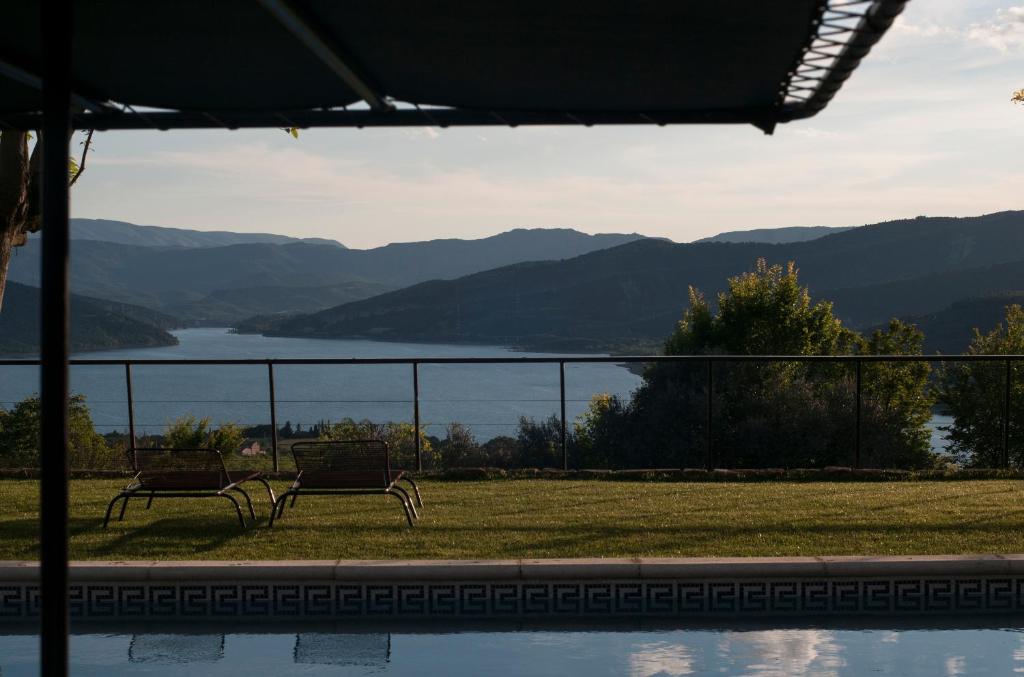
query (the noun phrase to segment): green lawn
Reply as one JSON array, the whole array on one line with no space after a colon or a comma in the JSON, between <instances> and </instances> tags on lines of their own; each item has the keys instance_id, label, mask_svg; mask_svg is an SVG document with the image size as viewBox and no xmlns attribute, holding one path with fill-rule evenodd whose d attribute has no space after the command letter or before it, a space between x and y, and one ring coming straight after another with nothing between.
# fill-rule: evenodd
<instances>
[{"instance_id":1,"label":"green lawn","mask_svg":"<svg viewBox=\"0 0 1024 677\"><path fill-rule=\"evenodd\" d=\"M416 528L406 528L399 503L387 497L304 498L272 530L266 527L267 503L254 484L259 524L242 532L227 500L159 499L148 513L140 500L131 504L125 522L113 522L107 531L100 527L105 506L122 482L103 480L78 480L71 482L71 555L76 559L355 559L694 556L733 556L1008 553L1024 551L1024 486L1015 481L739 483L666 483L548 480L460 482L424 481L422 487L426 506ZM37 482L25 480L0 480L0 559L37 559Z\"/></svg>"}]
</instances>

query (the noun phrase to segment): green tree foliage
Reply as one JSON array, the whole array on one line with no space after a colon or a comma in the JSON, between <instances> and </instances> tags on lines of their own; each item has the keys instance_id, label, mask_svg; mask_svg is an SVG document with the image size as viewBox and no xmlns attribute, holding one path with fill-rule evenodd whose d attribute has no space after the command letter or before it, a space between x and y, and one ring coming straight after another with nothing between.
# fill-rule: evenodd
<instances>
[{"instance_id":1,"label":"green tree foliage","mask_svg":"<svg viewBox=\"0 0 1024 677\"><path fill-rule=\"evenodd\" d=\"M453 422L446 425L446 436L438 445L436 457L441 468L476 467L487 465L483 452L469 427L461 423Z\"/></svg>"},{"instance_id":2,"label":"green tree foliage","mask_svg":"<svg viewBox=\"0 0 1024 677\"><path fill-rule=\"evenodd\" d=\"M382 440L388 444L391 463L394 468L415 468L415 426L410 423L391 422L378 424L368 420L355 421L349 417L337 423L320 425L320 438L324 440ZM424 467L434 467L434 451L429 439L421 429L419 433L422 456Z\"/></svg>"},{"instance_id":3,"label":"green tree foliage","mask_svg":"<svg viewBox=\"0 0 1024 677\"><path fill-rule=\"evenodd\" d=\"M852 365L840 362L713 362L713 464L720 467L818 467L853 463L855 385ZM828 301L813 302L807 289L800 285L795 264L770 266L761 259L752 271L730 279L727 291L718 296L717 313L698 290L690 289L690 307L664 347L668 355L767 355L920 354L923 337L915 328L896 321L866 339L841 324ZM595 400L577 428L581 464L593 467L698 467L707 463L707 362L688 364L657 363L646 370L643 383L629 402L607 397ZM931 402L926 394L928 364L870 365L864 368L862 431L872 431L862 441L862 465L878 467L925 467L933 464L926 427Z\"/></svg>"},{"instance_id":4,"label":"green tree foliage","mask_svg":"<svg viewBox=\"0 0 1024 677\"><path fill-rule=\"evenodd\" d=\"M0 409L0 466L38 468L41 462L40 447L40 426L41 404L38 396L31 396L19 402L10 410ZM127 461L120 452L110 447L96 431L84 395L71 395L69 402L69 467L86 469L99 468L124 467Z\"/></svg>"},{"instance_id":5,"label":"green tree foliage","mask_svg":"<svg viewBox=\"0 0 1024 677\"><path fill-rule=\"evenodd\" d=\"M519 455L518 463L522 467L553 468L562 466L561 438L561 422L559 418L553 415L548 418L537 421L531 418L521 417L517 437L517 444Z\"/></svg>"},{"instance_id":6,"label":"green tree foliage","mask_svg":"<svg viewBox=\"0 0 1024 677\"><path fill-rule=\"evenodd\" d=\"M189 414L174 420L169 426L164 436L162 446L175 449L206 448L214 449L226 455L239 451L244 442L244 436L239 426L231 423L223 423L218 427L214 428L209 417L198 418Z\"/></svg>"},{"instance_id":7,"label":"green tree foliage","mask_svg":"<svg viewBox=\"0 0 1024 677\"><path fill-rule=\"evenodd\" d=\"M947 365L941 372L938 391L938 397L945 407L944 413L953 417L953 423L946 428L951 451L960 464L975 467L1000 467L1003 463L1003 410L1005 399L1006 367L1004 362L964 362ZM967 355L1008 355L1024 353L1024 311L1018 304L1006 308L1005 324L1000 324L984 335L976 328ZM1010 432L1010 464L1016 467L1024 467L1024 447L1021 443L1023 423L1020 414L1024 409L1024 372L1019 363L1011 363Z\"/></svg>"}]
</instances>

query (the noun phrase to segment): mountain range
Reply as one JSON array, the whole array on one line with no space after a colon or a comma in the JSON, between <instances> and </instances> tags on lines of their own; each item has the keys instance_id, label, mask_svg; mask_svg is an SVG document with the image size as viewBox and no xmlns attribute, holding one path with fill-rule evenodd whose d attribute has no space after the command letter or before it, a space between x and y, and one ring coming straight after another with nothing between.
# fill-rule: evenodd
<instances>
[{"instance_id":1,"label":"mountain range","mask_svg":"<svg viewBox=\"0 0 1024 677\"><path fill-rule=\"evenodd\" d=\"M727 231L716 235L695 240L694 243L713 242L752 243L761 243L778 244L809 241L832 234L851 229L853 227L840 227L812 226L798 227L765 228L741 231Z\"/></svg>"},{"instance_id":2,"label":"mountain range","mask_svg":"<svg viewBox=\"0 0 1024 677\"><path fill-rule=\"evenodd\" d=\"M283 336L366 338L383 340L496 343L535 348L587 350L661 340L669 334L684 310L689 286L696 286L712 298L725 287L726 279L751 268L760 256L775 264L796 261L803 281L815 297L835 300L835 311L850 327L867 328L896 316L919 316L937 313L958 300L1024 290L1024 212L1003 212L972 218L923 217L864 226L808 241L779 244L710 242L682 244L646 239L560 261L530 262L486 271L451 280L435 280L317 312L275 321L260 318L240 325L239 330Z\"/></svg>"},{"instance_id":3,"label":"mountain range","mask_svg":"<svg viewBox=\"0 0 1024 677\"><path fill-rule=\"evenodd\" d=\"M519 262L568 258L643 238L636 234L591 235L568 229L518 229L476 240L450 239L394 244L367 250L348 249L338 245L298 241L219 244L222 233L202 247L186 247L167 243L199 241L193 231L174 231L167 235L158 229L114 222L73 220L72 232L88 236L72 240L71 288L78 293L147 307L178 317L184 325L224 326L256 314L283 314L315 311L433 279L447 279ZM39 286L39 238L16 250L10 269L10 280ZM125 240L146 243L126 245Z\"/></svg>"},{"instance_id":4,"label":"mountain range","mask_svg":"<svg viewBox=\"0 0 1024 677\"><path fill-rule=\"evenodd\" d=\"M70 347L73 352L133 347L173 346L178 340L167 331L179 324L176 319L145 308L72 294L70 313L71 320ZM40 329L40 289L8 281L6 289L4 306L0 316L0 354L38 353Z\"/></svg>"},{"instance_id":5,"label":"mountain range","mask_svg":"<svg viewBox=\"0 0 1024 677\"><path fill-rule=\"evenodd\" d=\"M449 239L395 244L365 250L349 249L334 241L311 241L263 234L203 233L101 220L75 220L72 229L72 287L81 310L74 317L81 346L158 345L174 338L156 333L175 326L235 326L239 331L288 336L442 342L476 342L558 350L649 350L661 343L683 313L691 284L714 299L729 277L750 269L760 256L772 263L796 262L814 297L833 300L836 313L847 325L866 330L899 316L926 329L928 351L962 352L974 326L990 329L1001 317L1004 305L1024 296L1024 212L1003 212L970 218L920 217L852 228L775 229L735 232L684 245L634 234L588 235L571 229L518 229L476 240ZM31 350L38 297L22 287L9 294L0 318L0 350ZM38 286L39 239L15 250L11 280Z\"/></svg>"}]
</instances>

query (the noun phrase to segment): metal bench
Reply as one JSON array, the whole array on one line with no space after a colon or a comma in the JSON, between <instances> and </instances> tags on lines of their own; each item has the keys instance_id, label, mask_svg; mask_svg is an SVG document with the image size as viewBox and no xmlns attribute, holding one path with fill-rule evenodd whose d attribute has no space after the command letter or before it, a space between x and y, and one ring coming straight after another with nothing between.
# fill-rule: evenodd
<instances>
[{"instance_id":1,"label":"metal bench","mask_svg":"<svg viewBox=\"0 0 1024 677\"><path fill-rule=\"evenodd\" d=\"M401 470L391 470L388 444L379 440L348 440L342 441L296 442L292 447L297 473L296 479L290 488L278 497L271 515L270 526L283 515L287 499L291 496L293 508L299 495L333 495L385 494L396 497L402 504L409 526L420 517L415 506L423 507L420 493L414 481ZM397 486L399 481L408 482L416 498L416 506L404 486Z\"/></svg>"},{"instance_id":2,"label":"metal bench","mask_svg":"<svg viewBox=\"0 0 1024 677\"><path fill-rule=\"evenodd\" d=\"M185 449L150 448L135 450L134 463L137 473L133 480L109 503L102 527L107 528L113 509L119 500L123 500L118 520L123 521L129 499L147 497L146 510L151 507L155 497L168 498L186 498L223 497L233 504L242 527L247 526L239 503L231 492L237 493L245 499L251 519L256 519L251 499L241 485L246 482L255 481L262 483L269 494L271 507L275 506L275 495L268 482L257 472L241 477L233 477L226 467L219 451L207 448Z\"/></svg>"}]
</instances>

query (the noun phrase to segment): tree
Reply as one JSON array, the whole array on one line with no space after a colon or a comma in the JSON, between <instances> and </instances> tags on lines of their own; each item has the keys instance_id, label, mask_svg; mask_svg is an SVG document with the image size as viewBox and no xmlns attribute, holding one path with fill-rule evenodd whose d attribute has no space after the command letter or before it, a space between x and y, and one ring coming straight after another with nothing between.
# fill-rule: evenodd
<instances>
[{"instance_id":1,"label":"tree","mask_svg":"<svg viewBox=\"0 0 1024 677\"><path fill-rule=\"evenodd\" d=\"M31 144L32 134L24 131L4 130L0 132L0 310L2 310L9 265L13 248L25 244L28 234L39 231L41 224L40 186L42 182L41 169L41 143ZM88 130L82 143L82 152L79 160L70 159L69 164L69 185L73 186L84 171L93 136L93 130Z\"/></svg>"},{"instance_id":2,"label":"tree","mask_svg":"<svg viewBox=\"0 0 1024 677\"><path fill-rule=\"evenodd\" d=\"M210 417L198 418L190 414L179 418L172 422L165 434L163 445L169 448L185 449L204 448L214 449L224 454L230 454L239 451L244 442L244 436L239 426L231 423L225 423L216 428L212 427Z\"/></svg>"},{"instance_id":3,"label":"tree","mask_svg":"<svg viewBox=\"0 0 1024 677\"><path fill-rule=\"evenodd\" d=\"M590 461L607 467L698 467L706 464L709 433L717 467L815 467L851 464L853 457L855 386L852 365L836 362L779 361L767 362L713 362L712 431L707 427L707 363L657 363L644 372L644 381L627 404L614 398L596 399L576 430L580 448ZM770 266L760 259L752 271L730 279L715 312L699 291L690 288L690 306L664 348L668 355L783 355L820 356L866 353L919 354L923 338L919 331L898 321L866 338L843 326L827 301L812 302L808 289L800 286L795 264ZM927 394L928 364L869 365L864 371L865 405L862 409L862 430L874 431L862 445L862 463L878 467L921 467L933 464L926 427L931 405Z\"/></svg>"},{"instance_id":4,"label":"tree","mask_svg":"<svg viewBox=\"0 0 1024 677\"><path fill-rule=\"evenodd\" d=\"M1006 366L1004 362L963 362L950 364L940 372L939 399L945 406L944 413L953 417L953 423L945 428L950 445L950 450L959 463L974 467L998 467L1003 465L1003 422L1006 387ZM985 335L976 327L967 355L1011 355L1024 353L1024 310L1018 305L1007 306L1005 320ZM1024 445L1020 444L1024 423L1019 416L1011 415L1009 423L1010 444L1009 463L1017 468L1024 467ZM1011 412L1024 412L1024 374L1020 364L1011 363L1011 381L1010 406Z\"/></svg>"},{"instance_id":5,"label":"tree","mask_svg":"<svg viewBox=\"0 0 1024 677\"><path fill-rule=\"evenodd\" d=\"M31 396L19 402L9 411L0 407L0 466L38 468L45 455L40 453L40 400L38 396ZM69 465L75 468L92 469L124 466L124 459L118 459L118 453L109 447L103 437L96 432L85 397L79 394L70 396L68 413L69 445Z\"/></svg>"},{"instance_id":6,"label":"tree","mask_svg":"<svg viewBox=\"0 0 1024 677\"><path fill-rule=\"evenodd\" d=\"M469 427L461 423L451 422L446 427L446 437L438 444L439 460L440 466L445 469L463 467L482 466L486 464L481 449Z\"/></svg>"}]
</instances>

